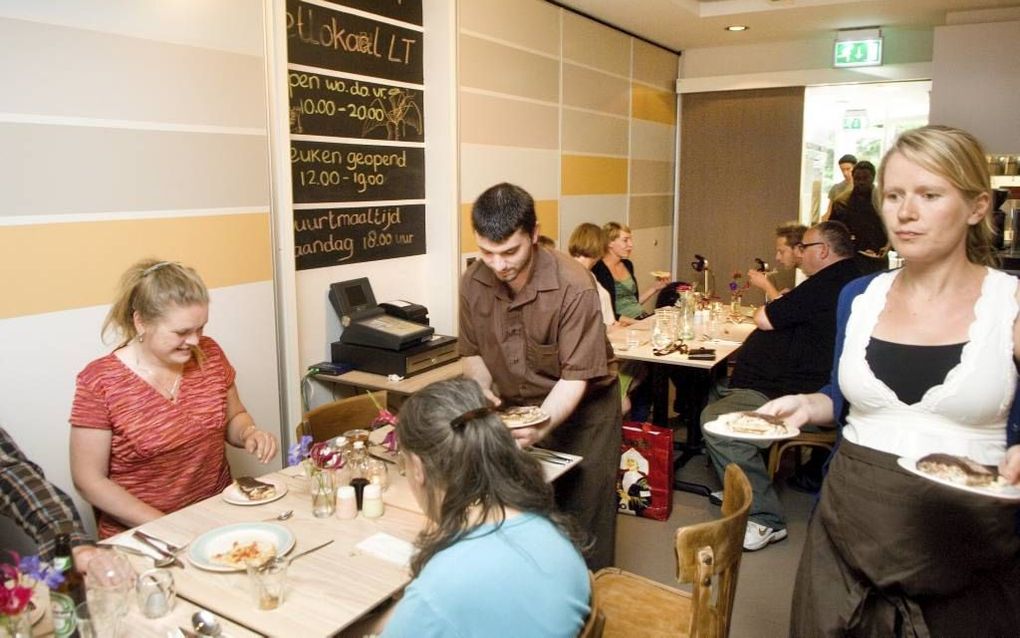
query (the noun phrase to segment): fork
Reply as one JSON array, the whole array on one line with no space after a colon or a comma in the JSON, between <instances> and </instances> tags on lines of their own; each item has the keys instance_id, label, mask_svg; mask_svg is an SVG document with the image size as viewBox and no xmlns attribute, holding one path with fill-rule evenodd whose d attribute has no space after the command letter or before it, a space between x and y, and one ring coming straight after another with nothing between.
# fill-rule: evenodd
<instances>
[{"instance_id":1,"label":"fork","mask_svg":"<svg viewBox=\"0 0 1020 638\"><path fill-rule=\"evenodd\" d=\"M151 542L155 542L162 545L170 553L175 555L185 550L190 543L186 543L181 546L177 546L159 538L153 536L139 529L134 532L134 533L147 539Z\"/></svg>"}]
</instances>

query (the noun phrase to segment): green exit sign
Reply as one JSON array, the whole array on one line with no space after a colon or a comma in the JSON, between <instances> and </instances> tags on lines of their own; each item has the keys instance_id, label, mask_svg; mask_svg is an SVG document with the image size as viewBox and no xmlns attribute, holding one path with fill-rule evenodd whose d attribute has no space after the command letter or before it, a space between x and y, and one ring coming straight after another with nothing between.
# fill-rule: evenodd
<instances>
[{"instance_id":1,"label":"green exit sign","mask_svg":"<svg viewBox=\"0 0 1020 638\"><path fill-rule=\"evenodd\" d=\"M835 42L834 51L834 67L838 68L847 67L877 66L882 64L882 38L851 40L839 40Z\"/></svg>"}]
</instances>

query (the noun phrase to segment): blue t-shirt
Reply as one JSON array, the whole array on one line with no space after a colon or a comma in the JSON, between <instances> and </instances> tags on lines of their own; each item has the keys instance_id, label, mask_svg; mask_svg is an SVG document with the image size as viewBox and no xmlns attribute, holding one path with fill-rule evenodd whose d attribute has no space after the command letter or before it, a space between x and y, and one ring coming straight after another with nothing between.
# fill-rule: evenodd
<instances>
[{"instance_id":1,"label":"blue t-shirt","mask_svg":"<svg viewBox=\"0 0 1020 638\"><path fill-rule=\"evenodd\" d=\"M563 534L545 517L524 513L504 522L498 529L493 525L483 525L463 539L432 557L418 576L406 589L383 633L383 638L443 636L472 637L518 637L522 636L573 637L579 633L589 613L590 585L586 566L580 554Z\"/></svg>"}]
</instances>

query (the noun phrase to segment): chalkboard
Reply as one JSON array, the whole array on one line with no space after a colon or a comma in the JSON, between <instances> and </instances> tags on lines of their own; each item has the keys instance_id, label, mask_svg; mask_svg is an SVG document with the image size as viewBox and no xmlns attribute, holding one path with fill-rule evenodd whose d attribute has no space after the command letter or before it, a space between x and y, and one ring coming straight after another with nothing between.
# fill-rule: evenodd
<instances>
[{"instance_id":1,"label":"chalkboard","mask_svg":"<svg viewBox=\"0 0 1020 638\"><path fill-rule=\"evenodd\" d=\"M423 91L295 70L289 70L288 75L290 102L290 132L294 134L420 142L424 141Z\"/></svg>"},{"instance_id":2,"label":"chalkboard","mask_svg":"<svg viewBox=\"0 0 1020 638\"><path fill-rule=\"evenodd\" d=\"M417 84L423 84L423 33L364 17L294 0L288 0L286 21L288 44L288 59L291 63Z\"/></svg>"},{"instance_id":3,"label":"chalkboard","mask_svg":"<svg viewBox=\"0 0 1020 638\"><path fill-rule=\"evenodd\" d=\"M292 140L290 149L292 170L293 198L294 203L316 203L356 201L376 201L410 199L424 199L424 148L418 148L315 142Z\"/></svg>"},{"instance_id":4,"label":"chalkboard","mask_svg":"<svg viewBox=\"0 0 1020 638\"><path fill-rule=\"evenodd\" d=\"M422 26L422 5L421 0L342 0L339 4L408 23Z\"/></svg>"},{"instance_id":5,"label":"chalkboard","mask_svg":"<svg viewBox=\"0 0 1020 638\"><path fill-rule=\"evenodd\" d=\"M425 205L399 205L352 208L294 210L295 251L296 269L301 270L382 259L422 254L426 253L425 230Z\"/></svg>"}]
</instances>

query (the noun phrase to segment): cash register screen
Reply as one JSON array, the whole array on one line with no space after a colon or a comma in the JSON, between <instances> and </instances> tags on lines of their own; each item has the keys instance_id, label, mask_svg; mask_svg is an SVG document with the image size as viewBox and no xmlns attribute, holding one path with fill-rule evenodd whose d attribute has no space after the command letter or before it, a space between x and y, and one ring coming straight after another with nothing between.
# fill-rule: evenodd
<instances>
[{"instance_id":1,"label":"cash register screen","mask_svg":"<svg viewBox=\"0 0 1020 638\"><path fill-rule=\"evenodd\" d=\"M353 314L363 309L370 303L363 287L361 284L346 286L344 289L345 300L348 307Z\"/></svg>"}]
</instances>

